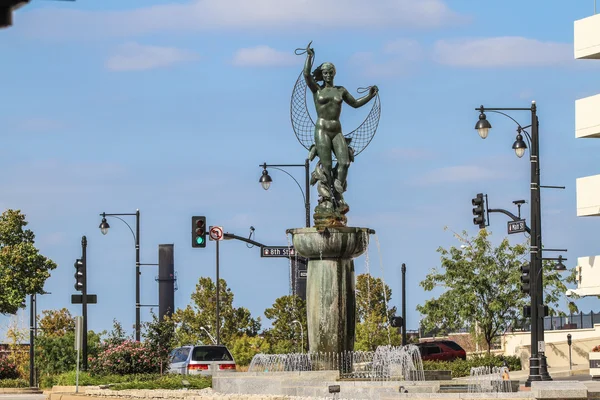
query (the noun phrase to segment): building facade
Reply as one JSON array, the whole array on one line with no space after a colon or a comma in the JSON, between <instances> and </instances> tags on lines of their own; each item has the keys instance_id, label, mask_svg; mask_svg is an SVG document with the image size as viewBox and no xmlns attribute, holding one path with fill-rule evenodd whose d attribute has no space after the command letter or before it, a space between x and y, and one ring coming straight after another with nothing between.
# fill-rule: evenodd
<instances>
[{"instance_id":1,"label":"building facade","mask_svg":"<svg viewBox=\"0 0 600 400\"><path fill-rule=\"evenodd\" d=\"M600 14L596 14L574 22L574 57L582 62L600 62ZM575 138L584 140L600 139L600 83L598 89L599 94L579 99L575 103ZM576 180L577 216L584 217L600 216L600 164L591 167L590 171L598 174L579 178ZM577 288L569 291L580 296L600 296L600 255L586 255L578 258L577 267Z\"/></svg>"}]
</instances>

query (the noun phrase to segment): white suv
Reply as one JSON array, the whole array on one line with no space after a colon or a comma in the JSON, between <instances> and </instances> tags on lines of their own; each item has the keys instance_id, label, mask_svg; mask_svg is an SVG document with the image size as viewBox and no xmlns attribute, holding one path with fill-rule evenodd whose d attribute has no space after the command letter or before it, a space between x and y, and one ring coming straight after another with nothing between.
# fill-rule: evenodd
<instances>
[{"instance_id":1,"label":"white suv","mask_svg":"<svg viewBox=\"0 0 600 400\"><path fill-rule=\"evenodd\" d=\"M197 375L212 375L214 371L236 371L236 365L232 355L224 345L190 345L177 348L172 351L170 357L170 362L169 373Z\"/></svg>"}]
</instances>

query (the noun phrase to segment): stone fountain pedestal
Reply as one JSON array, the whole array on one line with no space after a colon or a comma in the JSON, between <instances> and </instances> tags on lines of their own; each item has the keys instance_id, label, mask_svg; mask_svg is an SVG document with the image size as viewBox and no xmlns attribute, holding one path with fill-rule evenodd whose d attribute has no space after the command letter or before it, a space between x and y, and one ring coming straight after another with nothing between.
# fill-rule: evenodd
<instances>
[{"instance_id":1,"label":"stone fountain pedestal","mask_svg":"<svg viewBox=\"0 0 600 400\"><path fill-rule=\"evenodd\" d=\"M354 267L353 258L358 257L366 251L369 241L369 235L373 230L366 228L342 227L332 227L321 230L314 228L306 228L290 229L286 232L293 235L293 244L297 254L308 259L306 295L307 301L307 323L309 346L310 352L327 352L340 353L346 351L353 351L355 338L355 311L356 307Z\"/></svg>"}]
</instances>

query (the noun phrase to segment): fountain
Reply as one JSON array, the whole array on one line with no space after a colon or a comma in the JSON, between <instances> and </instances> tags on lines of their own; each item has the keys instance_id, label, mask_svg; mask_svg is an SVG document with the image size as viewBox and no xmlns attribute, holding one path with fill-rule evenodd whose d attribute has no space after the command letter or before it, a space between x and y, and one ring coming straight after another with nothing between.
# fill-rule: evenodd
<instances>
[{"instance_id":1,"label":"fountain","mask_svg":"<svg viewBox=\"0 0 600 400\"><path fill-rule=\"evenodd\" d=\"M339 353L328 352L320 353L257 354L253 358L247 372L258 373L323 371L330 370L338 371L341 379L354 379L386 381L401 380L412 382L424 381L423 367L418 347L413 345L403 347L381 346L374 351L350 351Z\"/></svg>"},{"instance_id":2,"label":"fountain","mask_svg":"<svg viewBox=\"0 0 600 400\"><path fill-rule=\"evenodd\" d=\"M319 160L311 177L310 184L317 185L319 199L314 211L314 227L289 229L285 232L292 234L292 241L297 254L308 259L307 276L307 319L309 348L311 353L329 353L340 354L353 351L355 336L355 296L354 259L365 252L373 229L347 226L348 205L342 195L346 190L348 169L355 156L365 149L375 134L380 114L380 106L377 86L371 86L363 97L356 99L343 87L333 85L336 68L332 63L323 63L313 71L314 50L309 45L304 49L296 49L307 55L303 71L296 83L292 100L292 124L298 140L309 152L309 161L318 156ZM374 98L373 107L366 121L347 135L343 134L339 118L343 101L356 108L366 104ZM317 116L316 124L312 121L306 105L307 87L312 92Z\"/></svg>"}]
</instances>

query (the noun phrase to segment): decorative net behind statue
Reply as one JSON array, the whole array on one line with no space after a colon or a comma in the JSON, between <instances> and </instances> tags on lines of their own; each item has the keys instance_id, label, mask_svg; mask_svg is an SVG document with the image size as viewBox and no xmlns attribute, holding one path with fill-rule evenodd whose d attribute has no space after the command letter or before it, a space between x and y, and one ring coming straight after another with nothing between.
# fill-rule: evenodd
<instances>
[{"instance_id":1,"label":"decorative net behind statue","mask_svg":"<svg viewBox=\"0 0 600 400\"><path fill-rule=\"evenodd\" d=\"M291 99L291 120L294 131L299 142L308 150L314 143L314 136L315 124L308 110L307 101L307 85L303 73L301 72L294 87ZM376 132L380 118L381 110L381 105L378 93L374 98L372 108L368 115L359 127L344 136L351 139L349 146L354 149L354 156L360 154L369 144L373 138ZM370 87L357 89L359 94L365 93L369 91Z\"/></svg>"}]
</instances>

